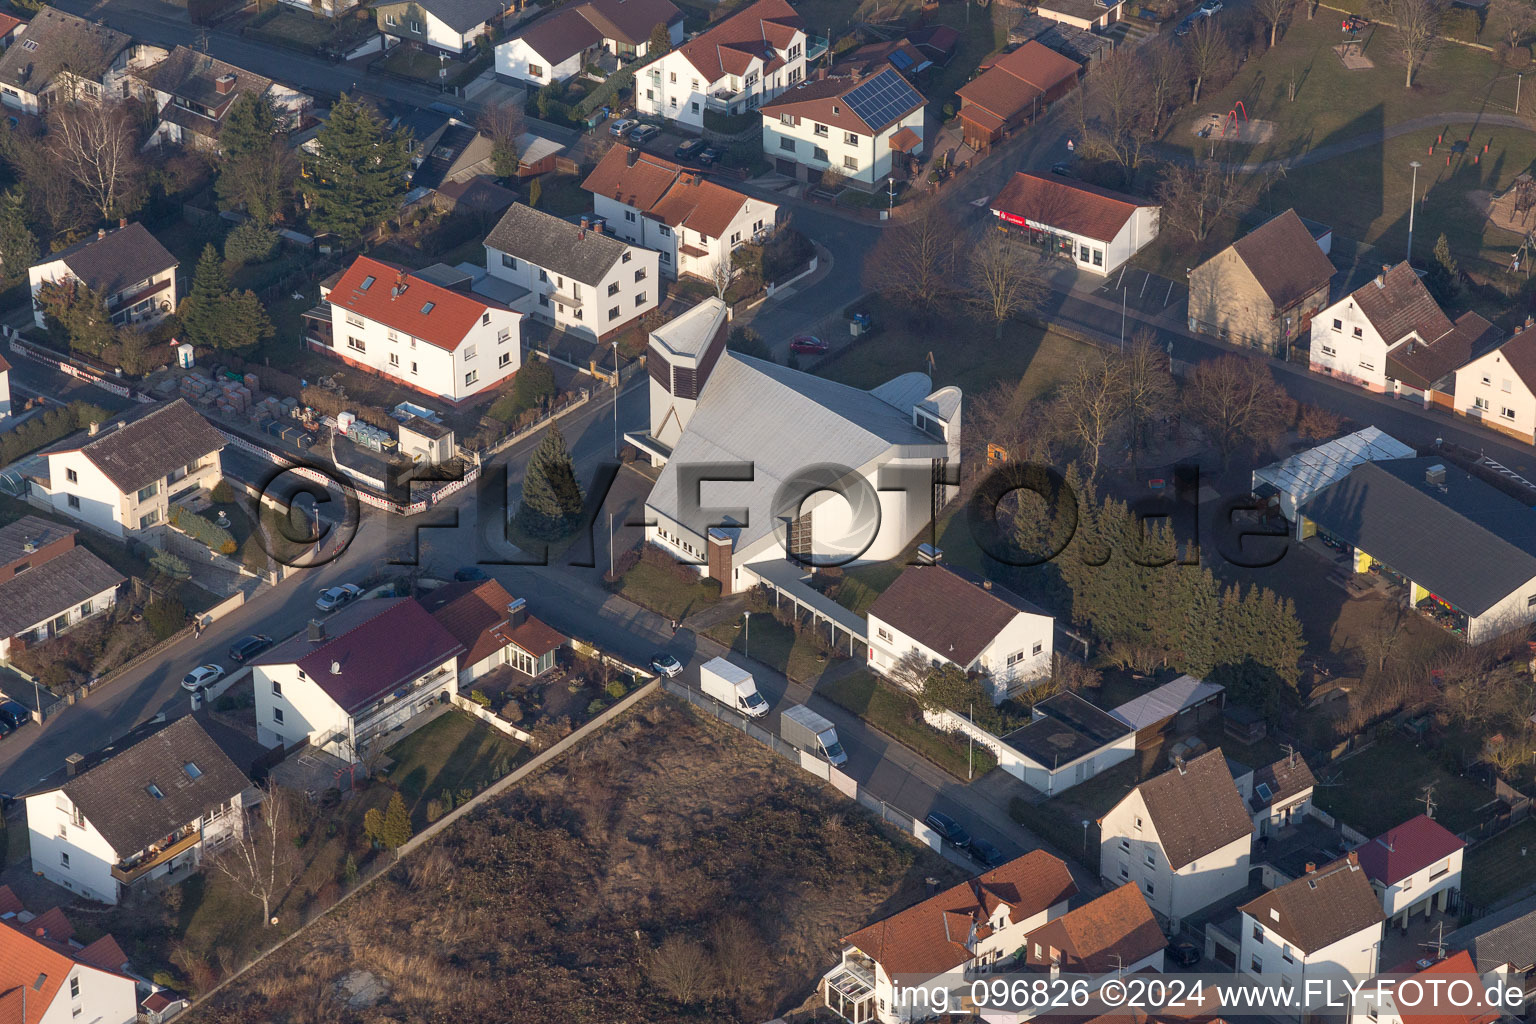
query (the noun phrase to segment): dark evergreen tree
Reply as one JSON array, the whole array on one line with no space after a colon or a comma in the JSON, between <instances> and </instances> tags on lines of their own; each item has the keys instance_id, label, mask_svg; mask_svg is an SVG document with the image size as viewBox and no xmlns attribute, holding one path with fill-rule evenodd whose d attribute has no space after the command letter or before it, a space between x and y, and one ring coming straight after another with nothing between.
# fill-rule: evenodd
<instances>
[{"instance_id":1,"label":"dark evergreen tree","mask_svg":"<svg viewBox=\"0 0 1536 1024\"><path fill-rule=\"evenodd\" d=\"M35 297L45 316L45 323L55 338L75 350L98 357L115 338L117 329L112 322L103 296L71 277L63 282L43 282Z\"/></svg>"},{"instance_id":2,"label":"dark evergreen tree","mask_svg":"<svg viewBox=\"0 0 1536 1024\"><path fill-rule=\"evenodd\" d=\"M221 149L218 176L215 186L222 210L245 210L257 225L266 225L276 219L292 188L293 165L284 143L277 136L279 125L276 111L270 99L244 95L236 99L226 117L219 139Z\"/></svg>"},{"instance_id":3,"label":"dark evergreen tree","mask_svg":"<svg viewBox=\"0 0 1536 1024\"><path fill-rule=\"evenodd\" d=\"M26 275L28 268L37 262L38 252L36 240L28 226L25 215L26 205L25 197L20 187L13 187L0 196L0 275L6 280L18 280Z\"/></svg>"},{"instance_id":4,"label":"dark evergreen tree","mask_svg":"<svg viewBox=\"0 0 1536 1024\"><path fill-rule=\"evenodd\" d=\"M1458 297L1460 290L1460 280L1459 267L1451 252L1447 236L1442 232L1438 238L1433 251L1433 262L1429 265L1426 275L1426 285L1437 300L1442 303L1450 303Z\"/></svg>"},{"instance_id":5,"label":"dark evergreen tree","mask_svg":"<svg viewBox=\"0 0 1536 1024\"><path fill-rule=\"evenodd\" d=\"M669 52L672 47L670 33L667 25L663 22L658 22L652 29L647 47L646 57L653 60Z\"/></svg>"},{"instance_id":6,"label":"dark evergreen tree","mask_svg":"<svg viewBox=\"0 0 1536 1024\"><path fill-rule=\"evenodd\" d=\"M366 106L344 94L332 107L330 118L317 135L319 153L312 160L301 185L310 207L310 223L316 232L332 232L351 245L398 210L407 186L409 163L404 134L387 132L384 123Z\"/></svg>"},{"instance_id":7,"label":"dark evergreen tree","mask_svg":"<svg viewBox=\"0 0 1536 1024\"><path fill-rule=\"evenodd\" d=\"M582 515L583 496L565 440L556 424L552 424L531 457L523 480L519 507L516 516L517 527L530 536L547 540L559 539L577 527Z\"/></svg>"},{"instance_id":8,"label":"dark evergreen tree","mask_svg":"<svg viewBox=\"0 0 1536 1024\"><path fill-rule=\"evenodd\" d=\"M180 308L183 339L195 345L228 349L248 347L273 334L272 326L260 302L252 292L232 293L223 266L223 260L210 242L204 249L195 272L192 288Z\"/></svg>"}]
</instances>

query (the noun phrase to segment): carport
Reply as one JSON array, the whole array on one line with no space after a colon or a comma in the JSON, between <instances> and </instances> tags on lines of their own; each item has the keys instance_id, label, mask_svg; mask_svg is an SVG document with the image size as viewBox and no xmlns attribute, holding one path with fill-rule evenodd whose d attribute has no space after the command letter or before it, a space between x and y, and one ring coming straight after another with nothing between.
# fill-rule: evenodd
<instances>
[{"instance_id":1,"label":"carport","mask_svg":"<svg viewBox=\"0 0 1536 1024\"><path fill-rule=\"evenodd\" d=\"M867 624L866 620L812 588L806 582L810 575L804 567L787 560L771 559L745 565L743 569L774 592L776 609L784 599L792 602L798 611L810 614L817 629L827 627L829 641L835 648L843 642L838 632L845 634L850 657L855 654L855 641L867 644Z\"/></svg>"}]
</instances>

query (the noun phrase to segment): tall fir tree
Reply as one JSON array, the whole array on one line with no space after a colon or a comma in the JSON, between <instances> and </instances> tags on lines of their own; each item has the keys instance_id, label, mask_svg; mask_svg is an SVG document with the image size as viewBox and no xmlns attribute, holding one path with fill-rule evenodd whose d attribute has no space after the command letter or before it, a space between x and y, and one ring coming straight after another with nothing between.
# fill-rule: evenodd
<instances>
[{"instance_id":1,"label":"tall fir tree","mask_svg":"<svg viewBox=\"0 0 1536 1024\"><path fill-rule=\"evenodd\" d=\"M553 541L565 536L579 524L582 514L583 496L565 440L556 424L552 424L531 457L522 484L520 504L515 518L519 528L530 536Z\"/></svg>"},{"instance_id":2,"label":"tall fir tree","mask_svg":"<svg viewBox=\"0 0 1536 1024\"><path fill-rule=\"evenodd\" d=\"M227 327L225 301L231 287L223 267L223 260L213 243L208 243L202 252L195 270L191 289L179 308L183 340L193 344L209 347L222 347Z\"/></svg>"},{"instance_id":3,"label":"tall fir tree","mask_svg":"<svg viewBox=\"0 0 1536 1024\"><path fill-rule=\"evenodd\" d=\"M317 135L319 153L310 160L309 171L300 184L310 206L310 225L318 232L333 232L349 245L356 242L398 210L407 188L409 161L404 134L388 132L382 121L365 105L344 94L332 107L330 118Z\"/></svg>"},{"instance_id":4,"label":"tall fir tree","mask_svg":"<svg viewBox=\"0 0 1536 1024\"><path fill-rule=\"evenodd\" d=\"M25 196L19 186L9 189L0 196L0 277L8 281L20 279L37 260L38 250L36 240L28 226L25 215L26 207Z\"/></svg>"}]
</instances>

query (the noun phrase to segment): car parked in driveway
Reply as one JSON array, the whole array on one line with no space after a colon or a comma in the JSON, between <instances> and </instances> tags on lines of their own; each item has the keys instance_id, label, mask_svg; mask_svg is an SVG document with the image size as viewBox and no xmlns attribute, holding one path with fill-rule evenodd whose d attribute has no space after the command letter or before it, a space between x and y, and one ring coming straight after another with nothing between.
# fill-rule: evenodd
<instances>
[{"instance_id":1,"label":"car parked in driveway","mask_svg":"<svg viewBox=\"0 0 1536 1024\"><path fill-rule=\"evenodd\" d=\"M1178 966L1191 967L1199 963L1203 955L1201 948L1194 942L1186 940L1177 940L1169 944L1167 948L1167 954Z\"/></svg>"},{"instance_id":2,"label":"car parked in driveway","mask_svg":"<svg viewBox=\"0 0 1536 1024\"><path fill-rule=\"evenodd\" d=\"M224 667L214 664L207 664L195 668L182 679L182 688L190 692L194 692L219 680L225 673Z\"/></svg>"},{"instance_id":3,"label":"car parked in driveway","mask_svg":"<svg viewBox=\"0 0 1536 1024\"><path fill-rule=\"evenodd\" d=\"M823 354L829 351L829 343L814 336L806 335L799 335L794 338L790 345L791 352L802 354Z\"/></svg>"},{"instance_id":4,"label":"car parked in driveway","mask_svg":"<svg viewBox=\"0 0 1536 1024\"><path fill-rule=\"evenodd\" d=\"M674 150L674 158L681 160L693 160L707 148L707 143L702 139L695 138L685 141Z\"/></svg>"},{"instance_id":5,"label":"car parked in driveway","mask_svg":"<svg viewBox=\"0 0 1536 1024\"><path fill-rule=\"evenodd\" d=\"M1006 862L1006 858L998 847L986 840L974 837L969 844L969 851L970 855L988 869L995 868Z\"/></svg>"},{"instance_id":6,"label":"car parked in driveway","mask_svg":"<svg viewBox=\"0 0 1536 1024\"><path fill-rule=\"evenodd\" d=\"M617 121L609 127L610 133L616 137L623 137L637 127L639 122L633 119L624 118Z\"/></svg>"},{"instance_id":7,"label":"car parked in driveway","mask_svg":"<svg viewBox=\"0 0 1536 1024\"><path fill-rule=\"evenodd\" d=\"M18 728L32 720L31 711L18 701L5 699L0 701L0 722L3 722L13 730Z\"/></svg>"},{"instance_id":8,"label":"car parked in driveway","mask_svg":"<svg viewBox=\"0 0 1536 1024\"><path fill-rule=\"evenodd\" d=\"M720 159L721 153L713 148L707 148L698 154L697 161L701 164L707 166L712 165Z\"/></svg>"},{"instance_id":9,"label":"car parked in driveway","mask_svg":"<svg viewBox=\"0 0 1536 1024\"><path fill-rule=\"evenodd\" d=\"M339 586L332 587L322 592L315 602L316 608L323 612L331 612L361 596L363 592L361 588L353 584L344 584Z\"/></svg>"},{"instance_id":10,"label":"car parked in driveway","mask_svg":"<svg viewBox=\"0 0 1536 1024\"><path fill-rule=\"evenodd\" d=\"M673 678L680 674L683 668L679 660L670 654L663 652L659 652L651 656L649 663L653 671L668 678Z\"/></svg>"},{"instance_id":11,"label":"car parked in driveway","mask_svg":"<svg viewBox=\"0 0 1536 1024\"><path fill-rule=\"evenodd\" d=\"M273 644L272 637L262 634L253 634L245 637L236 642L228 651L229 658L237 663L242 663L265 650Z\"/></svg>"},{"instance_id":12,"label":"car parked in driveway","mask_svg":"<svg viewBox=\"0 0 1536 1024\"><path fill-rule=\"evenodd\" d=\"M632 144L642 145L659 134L661 130L659 127L653 125L641 124L630 133L629 138Z\"/></svg>"},{"instance_id":13,"label":"car parked in driveway","mask_svg":"<svg viewBox=\"0 0 1536 1024\"><path fill-rule=\"evenodd\" d=\"M955 820L947 815L940 812L930 812L925 819L925 823L931 828L940 833L942 838L957 848L963 850L968 848L973 840L967 830Z\"/></svg>"}]
</instances>

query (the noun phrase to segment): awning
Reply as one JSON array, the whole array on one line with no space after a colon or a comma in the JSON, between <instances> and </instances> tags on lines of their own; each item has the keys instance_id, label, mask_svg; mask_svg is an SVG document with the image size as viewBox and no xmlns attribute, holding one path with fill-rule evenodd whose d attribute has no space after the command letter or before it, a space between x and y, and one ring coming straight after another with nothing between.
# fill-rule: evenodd
<instances>
[{"instance_id":1,"label":"awning","mask_svg":"<svg viewBox=\"0 0 1536 1024\"><path fill-rule=\"evenodd\" d=\"M1000 117L985 109L974 105L965 105L959 112L960 118L990 132L1000 130L1004 124L1004 120Z\"/></svg>"},{"instance_id":2,"label":"awning","mask_svg":"<svg viewBox=\"0 0 1536 1024\"><path fill-rule=\"evenodd\" d=\"M921 145L921 137L909 127L904 127L889 138L889 146L891 150L904 153L909 153Z\"/></svg>"}]
</instances>

